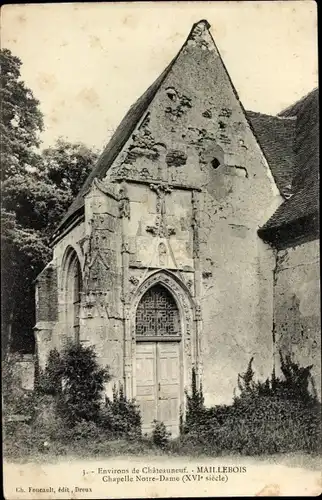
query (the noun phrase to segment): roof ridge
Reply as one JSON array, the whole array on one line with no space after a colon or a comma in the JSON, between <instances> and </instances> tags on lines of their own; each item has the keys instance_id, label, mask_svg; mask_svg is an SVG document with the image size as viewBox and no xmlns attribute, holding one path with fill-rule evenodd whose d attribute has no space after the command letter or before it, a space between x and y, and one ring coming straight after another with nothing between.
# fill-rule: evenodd
<instances>
[{"instance_id":1,"label":"roof ridge","mask_svg":"<svg viewBox=\"0 0 322 500\"><path fill-rule=\"evenodd\" d=\"M246 113L252 113L266 117L277 119L283 121L289 120L292 121L296 121L297 117L295 116L285 116L273 115L265 113L258 111L246 110Z\"/></svg>"}]
</instances>

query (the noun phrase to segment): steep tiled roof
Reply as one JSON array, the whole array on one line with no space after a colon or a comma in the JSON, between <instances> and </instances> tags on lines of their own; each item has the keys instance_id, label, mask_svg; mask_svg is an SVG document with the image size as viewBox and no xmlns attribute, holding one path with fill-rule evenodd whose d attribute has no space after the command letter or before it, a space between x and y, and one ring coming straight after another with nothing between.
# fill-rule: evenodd
<instances>
[{"instance_id":1,"label":"steep tiled roof","mask_svg":"<svg viewBox=\"0 0 322 500\"><path fill-rule=\"evenodd\" d=\"M319 185L315 178L313 176L305 183L303 187L299 190L290 198L282 203L273 215L263 227L262 229L269 229L278 228L283 225L291 224L297 220L305 217L312 216L318 212L319 204Z\"/></svg>"},{"instance_id":2,"label":"steep tiled roof","mask_svg":"<svg viewBox=\"0 0 322 500\"><path fill-rule=\"evenodd\" d=\"M318 102L318 89L314 89L312 92L282 112L279 116L288 117L296 115L296 136L294 148L296 161L292 184L292 190L294 194L291 198L286 200L282 204L273 215L259 231L261 236L271 241L277 241L276 238L281 236L288 237L287 233L282 231L282 228L290 228L303 220L310 221L309 229L316 237L318 232L319 196L319 146L318 139L319 135ZM304 225L301 230L306 231L308 228Z\"/></svg>"},{"instance_id":3,"label":"steep tiled roof","mask_svg":"<svg viewBox=\"0 0 322 500\"><path fill-rule=\"evenodd\" d=\"M286 118L268 115L250 111L247 111L246 113L258 141L267 160L277 186L282 195L288 196L291 191L291 186L295 168L294 148L296 129L296 117Z\"/></svg>"},{"instance_id":4,"label":"steep tiled roof","mask_svg":"<svg viewBox=\"0 0 322 500\"><path fill-rule=\"evenodd\" d=\"M293 188L294 192L302 187L306 179L314 169L318 176L319 164L319 145L318 141L319 133L319 120L318 116L319 102L319 96L318 87L292 106L281 112L279 116L288 117L292 115L297 117L295 151L297 163L296 170L293 181Z\"/></svg>"}]
</instances>

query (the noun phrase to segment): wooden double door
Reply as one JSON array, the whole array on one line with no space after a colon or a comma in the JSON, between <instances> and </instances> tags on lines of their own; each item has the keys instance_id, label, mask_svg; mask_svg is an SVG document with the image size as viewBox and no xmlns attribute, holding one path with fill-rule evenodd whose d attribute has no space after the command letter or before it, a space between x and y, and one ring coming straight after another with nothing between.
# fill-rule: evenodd
<instances>
[{"instance_id":1,"label":"wooden double door","mask_svg":"<svg viewBox=\"0 0 322 500\"><path fill-rule=\"evenodd\" d=\"M171 433L172 437L176 437L179 433L180 404L181 394L181 358L180 353L181 341L162 341L150 341L136 342L136 400L140 407L142 419L142 427L143 433L150 433L153 427L153 420L162 421Z\"/></svg>"}]
</instances>

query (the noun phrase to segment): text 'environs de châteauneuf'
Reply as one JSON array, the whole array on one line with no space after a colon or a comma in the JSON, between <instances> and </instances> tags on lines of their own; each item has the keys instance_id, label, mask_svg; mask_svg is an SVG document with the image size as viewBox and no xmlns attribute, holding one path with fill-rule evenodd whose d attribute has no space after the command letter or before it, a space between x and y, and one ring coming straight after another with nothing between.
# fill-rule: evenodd
<instances>
[{"instance_id":1,"label":"text 'environs de ch\u00e2teauneuf'","mask_svg":"<svg viewBox=\"0 0 322 500\"><path fill-rule=\"evenodd\" d=\"M133 467L133 471L128 468L121 469L111 468L108 469L98 468L96 472L100 475L104 475L109 474L113 475L122 474L138 473L145 474L184 474L188 472L187 467L179 468L161 468L148 466L144 466L139 469ZM245 473L247 472L247 467L245 466L219 465L213 466L196 465L194 468L194 472L202 474L205 473L220 473L224 474Z\"/></svg>"}]
</instances>

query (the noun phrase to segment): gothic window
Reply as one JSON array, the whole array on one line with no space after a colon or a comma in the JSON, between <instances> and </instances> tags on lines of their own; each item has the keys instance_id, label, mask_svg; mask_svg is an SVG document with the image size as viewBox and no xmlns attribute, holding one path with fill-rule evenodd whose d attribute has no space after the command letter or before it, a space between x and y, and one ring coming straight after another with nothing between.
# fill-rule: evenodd
<instances>
[{"instance_id":1,"label":"gothic window","mask_svg":"<svg viewBox=\"0 0 322 500\"><path fill-rule=\"evenodd\" d=\"M76 253L73 249L70 254L67 263L66 301L67 325L70 333L77 343L79 340L80 318L81 293L82 291L82 274L80 264Z\"/></svg>"},{"instance_id":2,"label":"gothic window","mask_svg":"<svg viewBox=\"0 0 322 500\"><path fill-rule=\"evenodd\" d=\"M139 303L136 314L136 335L142 337L157 337L166 339L167 337L180 336L180 331L179 312L175 300L167 289L161 285L155 285L146 292Z\"/></svg>"},{"instance_id":3,"label":"gothic window","mask_svg":"<svg viewBox=\"0 0 322 500\"><path fill-rule=\"evenodd\" d=\"M80 315L80 308L81 296L82 282L80 265L78 259L77 259L74 266L73 285L73 323L74 339L78 341L79 339Z\"/></svg>"}]
</instances>

